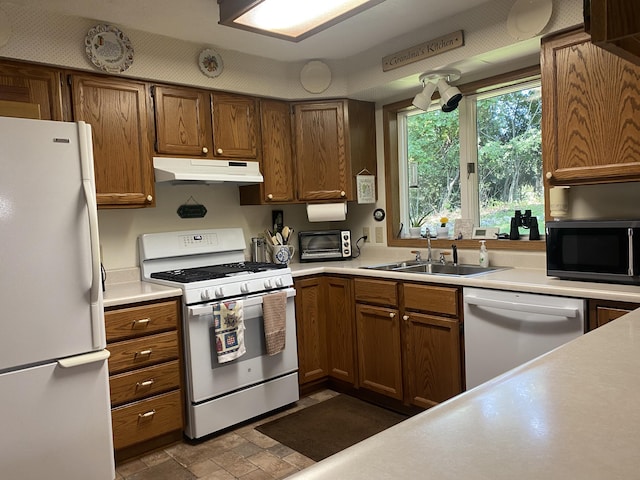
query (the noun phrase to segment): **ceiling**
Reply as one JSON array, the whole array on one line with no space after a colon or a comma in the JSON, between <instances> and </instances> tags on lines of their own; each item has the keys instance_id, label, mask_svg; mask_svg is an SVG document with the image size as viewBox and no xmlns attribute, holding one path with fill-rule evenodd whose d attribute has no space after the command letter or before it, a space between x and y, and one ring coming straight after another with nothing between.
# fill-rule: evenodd
<instances>
[{"instance_id":1,"label":"ceiling","mask_svg":"<svg viewBox=\"0 0 640 480\"><path fill-rule=\"evenodd\" d=\"M340 60L351 57L406 33L437 22L491 0L387 0L363 12L302 41L295 43L240 30L218 24L219 17L217 0L11 0L10 3L113 23L120 26L235 51L286 62L314 59Z\"/></svg>"}]
</instances>

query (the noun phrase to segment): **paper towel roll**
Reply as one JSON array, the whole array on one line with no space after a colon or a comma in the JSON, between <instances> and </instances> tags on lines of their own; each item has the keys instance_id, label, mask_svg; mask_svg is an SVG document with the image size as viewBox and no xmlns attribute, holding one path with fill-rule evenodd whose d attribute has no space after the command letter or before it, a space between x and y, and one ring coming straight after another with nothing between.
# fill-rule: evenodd
<instances>
[{"instance_id":1,"label":"paper towel roll","mask_svg":"<svg viewBox=\"0 0 640 480\"><path fill-rule=\"evenodd\" d=\"M344 203L311 204L307 204L307 210L308 220L311 222L342 221L346 220L347 206L346 202Z\"/></svg>"}]
</instances>

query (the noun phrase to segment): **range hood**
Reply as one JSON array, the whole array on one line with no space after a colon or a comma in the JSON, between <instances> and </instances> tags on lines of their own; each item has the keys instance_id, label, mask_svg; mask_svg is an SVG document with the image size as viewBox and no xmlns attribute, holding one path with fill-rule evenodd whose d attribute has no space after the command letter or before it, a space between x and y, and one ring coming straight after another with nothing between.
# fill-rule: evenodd
<instances>
[{"instance_id":1,"label":"range hood","mask_svg":"<svg viewBox=\"0 0 640 480\"><path fill-rule=\"evenodd\" d=\"M234 160L209 160L184 158L154 157L153 161L156 182L165 182L182 183L187 182L218 183L254 184L263 182L263 177L260 172L258 162L254 161Z\"/></svg>"}]
</instances>

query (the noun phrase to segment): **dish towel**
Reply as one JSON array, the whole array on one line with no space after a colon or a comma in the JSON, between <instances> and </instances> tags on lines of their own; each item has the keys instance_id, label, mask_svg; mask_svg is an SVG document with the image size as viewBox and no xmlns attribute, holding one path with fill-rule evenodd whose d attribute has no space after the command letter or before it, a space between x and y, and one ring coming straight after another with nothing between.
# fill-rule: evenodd
<instances>
[{"instance_id":1,"label":"dish towel","mask_svg":"<svg viewBox=\"0 0 640 480\"><path fill-rule=\"evenodd\" d=\"M268 355L274 355L283 351L285 347L286 327L286 311L287 293L283 291L263 296L263 316L266 346Z\"/></svg>"},{"instance_id":2,"label":"dish towel","mask_svg":"<svg viewBox=\"0 0 640 480\"><path fill-rule=\"evenodd\" d=\"M243 317L243 303L240 299L235 301L221 302L215 305L213 309L214 326L217 358L219 363L225 363L238 358L245 354L246 350L244 340L244 333L245 327Z\"/></svg>"}]
</instances>

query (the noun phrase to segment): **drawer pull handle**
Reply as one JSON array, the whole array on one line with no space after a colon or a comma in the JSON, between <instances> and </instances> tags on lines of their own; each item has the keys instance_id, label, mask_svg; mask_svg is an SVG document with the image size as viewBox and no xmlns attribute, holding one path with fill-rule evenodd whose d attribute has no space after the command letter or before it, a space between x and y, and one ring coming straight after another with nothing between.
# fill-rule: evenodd
<instances>
[{"instance_id":1,"label":"drawer pull handle","mask_svg":"<svg viewBox=\"0 0 640 480\"><path fill-rule=\"evenodd\" d=\"M136 328L138 326L147 327L151 320L150 318L146 318L142 319L134 320L132 323L132 328Z\"/></svg>"},{"instance_id":2,"label":"drawer pull handle","mask_svg":"<svg viewBox=\"0 0 640 480\"><path fill-rule=\"evenodd\" d=\"M136 388L145 387L151 387L154 383L155 382L154 379L150 379L142 382L137 382L136 384Z\"/></svg>"},{"instance_id":3,"label":"drawer pull handle","mask_svg":"<svg viewBox=\"0 0 640 480\"><path fill-rule=\"evenodd\" d=\"M149 350L145 350L138 352L136 352L135 354L136 358L138 356L150 356L152 353L152 349L147 349Z\"/></svg>"},{"instance_id":4,"label":"drawer pull handle","mask_svg":"<svg viewBox=\"0 0 640 480\"><path fill-rule=\"evenodd\" d=\"M155 409L144 413L142 413L138 415L139 419L142 419L152 417L156 413Z\"/></svg>"}]
</instances>

